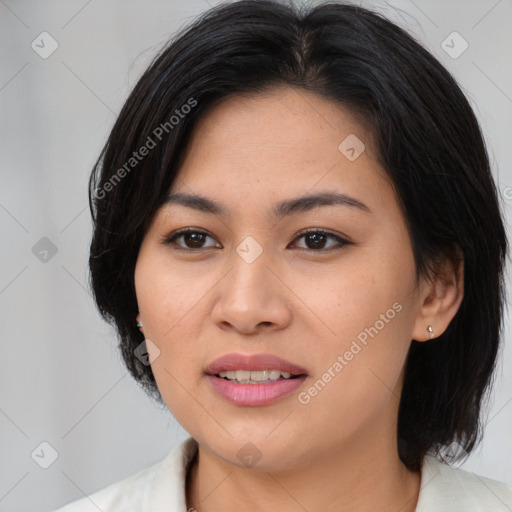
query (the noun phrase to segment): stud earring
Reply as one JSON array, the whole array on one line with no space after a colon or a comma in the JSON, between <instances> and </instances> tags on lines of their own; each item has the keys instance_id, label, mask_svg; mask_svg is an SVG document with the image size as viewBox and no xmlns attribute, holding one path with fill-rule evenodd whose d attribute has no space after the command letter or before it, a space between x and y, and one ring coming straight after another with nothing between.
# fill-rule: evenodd
<instances>
[{"instance_id":1,"label":"stud earring","mask_svg":"<svg viewBox=\"0 0 512 512\"><path fill-rule=\"evenodd\" d=\"M429 325L427 330L428 330L430 338L433 338L434 336L434 331L431 325Z\"/></svg>"},{"instance_id":2,"label":"stud earring","mask_svg":"<svg viewBox=\"0 0 512 512\"><path fill-rule=\"evenodd\" d=\"M137 326L140 330L141 326L142 328L143 326L142 322L137 321Z\"/></svg>"}]
</instances>

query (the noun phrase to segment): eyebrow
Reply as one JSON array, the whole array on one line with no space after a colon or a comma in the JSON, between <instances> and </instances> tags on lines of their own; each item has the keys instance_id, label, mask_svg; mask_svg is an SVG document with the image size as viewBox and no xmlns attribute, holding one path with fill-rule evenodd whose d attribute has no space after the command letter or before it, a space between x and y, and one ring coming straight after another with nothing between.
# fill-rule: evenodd
<instances>
[{"instance_id":1,"label":"eyebrow","mask_svg":"<svg viewBox=\"0 0 512 512\"><path fill-rule=\"evenodd\" d=\"M271 213L274 217L278 218L306 212L316 207L338 205L357 209L367 214L372 214L371 209L359 200L346 194L334 192L322 192L319 193L301 196L293 199L285 200L273 205ZM174 193L167 197L164 204L177 204L204 212L220 216L229 217L231 212L223 205L209 198L194 194Z\"/></svg>"}]
</instances>

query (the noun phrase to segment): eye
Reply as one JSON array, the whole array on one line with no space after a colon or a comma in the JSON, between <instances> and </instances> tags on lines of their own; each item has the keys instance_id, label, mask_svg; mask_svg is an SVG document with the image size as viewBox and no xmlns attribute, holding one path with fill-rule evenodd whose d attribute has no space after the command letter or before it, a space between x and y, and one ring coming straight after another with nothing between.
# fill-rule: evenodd
<instances>
[{"instance_id":1,"label":"eye","mask_svg":"<svg viewBox=\"0 0 512 512\"><path fill-rule=\"evenodd\" d=\"M319 229L310 229L300 233L295 239L295 241L302 239L303 237L307 247L299 247L302 249L309 249L317 252L326 251L332 249L333 245L326 248L325 245L328 239L335 240L334 248L338 244L338 248L351 243L343 238L331 232Z\"/></svg>"},{"instance_id":2,"label":"eye","mask_svg":"<svg viewBox=\"0 0 512 512\"><path fill-rule=\"evenodd\" d=\"M221 245L219 244L211 246L202 246L206 238L213 238L208 235L205 231L199 230L195 228L187 228L174 233L168 237L162 242L167 245L173 244L178 245L178 249L189 250L193 250L212 247L218 247ZM183 242L185 243L185 246L178 244L174 241L183 238Z\"/></svg>"},{"instance_id":3,"label":"eye","mask_svg":"<svg viewBox=\"0 0 512 512\"><path fill-rule=\"evenodd\" d=\"M196 228L185 228L174 233L162 240L162 243L169 245L173 244L177 250L193 251L206 248L216 247L218 248L222 246L218 243L208 246L204 245L206 238L214 239L206 232ZM311 250L317 252L321 252L330 250L337 245L339 248L351 243L345 239L331 232L320 229L310 229L300 233L294 240L294 242L303 238L307 247L299 247L300 249ZM326 247L326 243L329 239L335 243ZM182 239L183 245L176 241Z\"/></svg>"}]
</instances>

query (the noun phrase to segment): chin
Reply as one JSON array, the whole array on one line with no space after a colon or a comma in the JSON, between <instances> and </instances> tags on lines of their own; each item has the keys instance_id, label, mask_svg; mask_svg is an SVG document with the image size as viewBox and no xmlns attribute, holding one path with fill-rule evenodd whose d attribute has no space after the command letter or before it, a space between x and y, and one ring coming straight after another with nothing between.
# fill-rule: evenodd
<instances>
[{"instance_id":1,"label":"chin","mask_svg":"<svg viewBox=\"0 0 512 512\"><path fill-rule=\"evenodd\" d=\"M228 464L249 470L274 472L286 470L296 466L300 457L300 454L297 449L297 442L292 440L289 435L275 435L273 440L269 438L268 434L236 436L232 438L227 437L221 440L208 441L204 444L196 437L199 443ZM284 442L285 438L289 442Z\"/></svg>"}]
</instances>

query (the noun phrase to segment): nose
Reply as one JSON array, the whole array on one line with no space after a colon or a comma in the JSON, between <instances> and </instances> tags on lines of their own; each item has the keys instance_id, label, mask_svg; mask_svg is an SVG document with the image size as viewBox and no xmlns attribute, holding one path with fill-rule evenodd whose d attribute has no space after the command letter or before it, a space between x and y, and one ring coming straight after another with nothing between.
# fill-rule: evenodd
<instances>
[{"instance_id":1,"label":"nose","mask_svg":"<svg viewBox=\"0 0 512 512\"><path fill-rule=\"evenodd\" d=\"M283 278L266 257L262 254L254 261L249 263L234 252L232 268L222 281L215 288L216 297L211 316L213 321L224 330L233 330L245 334L251 334L264 331L268 332L285 328L290 322L292 317L290 297L292 293L284 282Z\"/></svg>"}]
</instances>

